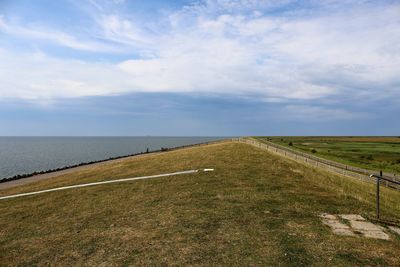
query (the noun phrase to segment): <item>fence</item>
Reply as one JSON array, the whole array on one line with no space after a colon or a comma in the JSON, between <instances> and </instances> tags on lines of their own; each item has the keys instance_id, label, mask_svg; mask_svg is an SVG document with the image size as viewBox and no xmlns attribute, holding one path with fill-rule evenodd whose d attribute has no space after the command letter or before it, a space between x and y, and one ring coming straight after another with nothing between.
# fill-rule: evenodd
<instances>
[{"instance_id":1,"label":"fence","mask_svg":"<svg viewBox=\"0 0 400 267\"><path fill-rule=\"evenodd\" d=\"M297 151L266 141L261 142L253 139L247 138L233 138L233 141L236 141L249 144L257 147L265 149L269 151L295 160L296 161L303 162L309 165L327 170L331 172L343 175L372 183L375 182L375 178L369 176L372 174L379 175L379 173L373 171L355 167L324 159L305 153ZM400 182L400 176L393 174L387 174L383 176L386 179L381 179L381 184L385 186L393 188L400 189L398 182ZM394 181L396 183L391 183L390 181Z\"/></svg>"}]
</instances>

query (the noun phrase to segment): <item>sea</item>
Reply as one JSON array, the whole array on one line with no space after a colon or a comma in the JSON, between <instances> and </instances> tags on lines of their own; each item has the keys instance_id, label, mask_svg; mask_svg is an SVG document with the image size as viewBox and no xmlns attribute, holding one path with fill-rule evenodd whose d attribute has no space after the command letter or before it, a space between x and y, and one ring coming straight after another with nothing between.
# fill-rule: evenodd
<instances>
[{"instance_id":1,"label":"sea","mask_svg":"<svg viewBox=\"0 0 400 267\"><path fill-rule=\"evenodd\" d=\"M82 163L108 159L108 158L129 155L149 151L159 150L162 148L170 148L224 139L227 137L149 137L144 137L0 137L0 179L12 177L18 175L65 167Z\"/></svg>"}]
</instances>

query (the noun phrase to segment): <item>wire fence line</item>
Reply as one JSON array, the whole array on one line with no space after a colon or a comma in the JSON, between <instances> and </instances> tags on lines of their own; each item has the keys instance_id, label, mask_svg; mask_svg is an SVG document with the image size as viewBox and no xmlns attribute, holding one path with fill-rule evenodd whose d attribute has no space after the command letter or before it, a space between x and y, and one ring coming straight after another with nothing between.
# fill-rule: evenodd
<instances>
[{"instance_id":1,"label":"wire fence line","mask_svg":"<svg viewBox=\"0 0 400 267\"><path fill-rule=\"evenodd\" d=\"M312 166L327 170L334 173L339 174L358 179L364 181L374 183L377 179L369 176L372 174L379 175L379 172L359 168L324 159L305 153L297 151L263 140L262 142L249 138L234 138L231 140L252 145L269 151L292 159L296 161L305 163ZM393 174L386 174L382 177L396 182L400 182L400 176ZM391 183L387 181L381 181L382 185L393 188L400 189L400 186Z\"/></svg>"}]
</instances>

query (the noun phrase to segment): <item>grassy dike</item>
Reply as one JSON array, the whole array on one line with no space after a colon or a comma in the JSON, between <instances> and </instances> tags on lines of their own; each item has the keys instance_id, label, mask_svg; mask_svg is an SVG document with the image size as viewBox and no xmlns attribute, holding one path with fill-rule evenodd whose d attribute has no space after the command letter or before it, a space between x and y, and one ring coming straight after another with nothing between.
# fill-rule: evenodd
<instances>
[{"instance_id":1,"label":"grassy dike","mask_svg":"<svg viewBox=\"0 0 400 267\"><path fill-rule=\"evenodd\" d=\"M311 168L245 144L228 142L150 155L98 166L38 182L0 191L0 195L5 195L80 183L155 174L207 167L216 169L211 173L202 173L61 191L34 196L0 201L0 265L90 265L123 266L143 264L152 265L276 265L289 266L312 265L388 265L399 266L400 238L392 235L392 240L387 241L355 237L344 237L333 235L328 227L321 224L317 215L322 212L336 213L357 213L369 218L374 217L374 197L375 189L372 185ZM382 188L382 214L385 219L400 222L400 192Z\"/></svg>"}]
</instances>

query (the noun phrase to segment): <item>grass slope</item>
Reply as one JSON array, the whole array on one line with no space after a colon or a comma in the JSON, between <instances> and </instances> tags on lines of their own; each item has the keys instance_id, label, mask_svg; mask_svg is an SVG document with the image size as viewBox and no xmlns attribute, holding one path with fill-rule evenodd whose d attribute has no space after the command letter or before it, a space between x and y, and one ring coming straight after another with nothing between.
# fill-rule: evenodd
<instances>
[{"instance_id":1,"label":"grass slope","mask_svg":"<svg viewBox=\"0 0 400 267\"><path fill-rule=\"evenodd\" d=\"M84 182L161 173L203 167L214 167L215 172L156 179L54 192L36 196L0 201L0 265L98 265L102 266L157 265L278 265L290 266L311 265L319 266L326 265L399 265L400 238L394 238L390 241L361 238L335 236L322 224L317 216L320 212L341 213L357 213L369 217L373 216L374 189L371 185L322 172L271 154L248 145L232 142L157 154L100 166L29 185L0 191L2 195ZM386 218L393 220L400 219L400 193L383 188L382 212Z\"/></svg>"},{"instance_id":2,"label":"grass slope","mask_svg":"<svg viewBox=\"0 0 400 267\"><path fill-rule=\"evenodd\" d=\"M267 139L275 143L307 153L346 164L354 166L377 171L381 170L400 175L400 138L396 137L257 137L260 141ZM292 146L288 145L292 142Z\"/></svg>"}]
</instances>

